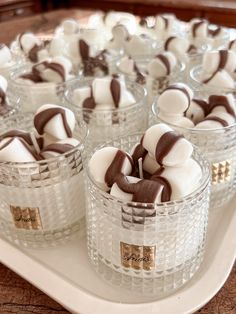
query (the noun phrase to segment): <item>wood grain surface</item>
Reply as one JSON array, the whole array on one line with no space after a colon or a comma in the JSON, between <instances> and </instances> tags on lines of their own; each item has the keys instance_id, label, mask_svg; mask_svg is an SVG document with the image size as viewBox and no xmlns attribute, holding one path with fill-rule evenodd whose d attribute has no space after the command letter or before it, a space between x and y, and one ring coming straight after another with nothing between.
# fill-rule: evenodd
<instances>
[{"instance_id":1,"label":"wood grain surface","mask_svg":"<svg viewBox=\"0 0 236 314\"><path fill-rule=\"evenodd\" d=\"M44 314L69 313L58 304L43 293L21 278L3 265L0 263L0 314L26 314L30 313L35 314ZM16 34L30 29L35 32L50 32L54 27L58 25L61 20L67 17L81 18L85 19L92 11L70 10L61 10L45 14L41 14L34 17L19 19L13 22L9 22L1 23L1 29L5 31L0 31L0 42L4 42L8 43L15 38ZM232 271L230 276L226 283L219 293L203 308L196 313L205 314L236 314L236 265Z\"/></svg>"},{"instance_id":2,"label":"wood grain surface","mask_svg":"<svg viewBox=\"0 0 236 314\"><path fill-rule=\"evenodd\" d=\"M0 263L0 313L3 314L55 314L57 313L66 314L70 313L61 307L61 306L39 290L24 280L16 274ZM235 265L226 283L216 296L204 307L195 313L198 314L236 314L236 265ZM87 313L90 314L97 314L95 313Z\"/></svg>"}]
</instances>

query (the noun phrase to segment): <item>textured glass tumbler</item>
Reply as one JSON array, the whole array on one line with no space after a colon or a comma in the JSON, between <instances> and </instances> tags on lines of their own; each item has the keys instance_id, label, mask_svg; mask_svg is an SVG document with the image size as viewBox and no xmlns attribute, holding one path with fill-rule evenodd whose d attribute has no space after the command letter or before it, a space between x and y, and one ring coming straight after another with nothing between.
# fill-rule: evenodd
<instances>
[{"instance_id":1,"label":"textured glass tumbler","mask_svg":"<svg viewBox=\"0 0 236 314\"><path fill-rule=\"evenodd\" d=\"M88 124L89 132L87 143L87 147L89 151L105 141L140 131L145 130L147 126L148 115L148 111L146 103L146 92L142 86L129 80L126 81L127 88L133 95L136 101L134 104L123 108L111 109L85 109L78 106L73 96L74 90L80 87L89 86L93 83L93 79L78 80L67 84L67 89L65 95L65 102L76 114L76 118L80 121L84 121Z\"/></svg>"},{"instance_id":2,"label":"textured glass tumbler","mask_svg":"<svg viewBox=\"0 0 236 314\"><path fill-rule=\"evenodd\" d=\"M79 145L69 152L62 155L45 160L23 163L0 162L0 233L5 237L11 241L22 246L39 247L52 246L67 240L73 232L78 231L83 235L85 230L85 218L84 187L82 157L87 130L85 125L77 125L75 130L74 137L80 141ZM26 130L32 130L32 120L33 116L30 114L18 114L4 121L5 125L0 128L0 134L10 129L17 128Z\"/></svg>"},{"instance_id":3,"label":"textured glass tumbler","mask_svg":"<svg viewBox=\"0 0 236 314\"><path fill-rule=\"evenodd\" d=\"M153 112L155 119L155 123L160 122L166 123L172 128L176 130L200 149L204 154L210 163L212 175L211 194L211 208L218 207L228 202L235 194L236 180L236 124L230 126L217 129L202 130L198 129L192 129L176 126L160 119L158 116L157 104L153 104Z\"/></svg>"},{"instance_id":4,"label":"textured glass tumbler","mask_svg":"<svg viewBox=\"0 0 236 314\"><path fill-rule=\"evenodd\" d=\"M193 276L199 267L203 258L208 219L209 193L209 183L210 175L208 162L195 150L193 156L201 166L203 175L199 188L187 197L181 200L157 204L138 203L119 200L107 193L100 190L96 185L87 169L87 204L86 209L88 250L89 258L96 271L105 279L115 285L144 294L162 296L170 293L184 284ZM129 151L141 139L141 134L118 139L108 143L104 146L114 146Z\"/></svg>"},{"instance_id":5,"label":"textured glass tumbler","mask_svg":"<svg viewBox=\"0 0 236 314\"><path fill-rule=\"evenodd\" d=\"M22 102L22 111L27 112L35 112L41 105L49 103L55 104L62 103L65 87L65 83L55 83L51 82L35 83L31 83L27 80L23 80L19 81L18 79L21 75L29 73L32 69L32 65L28 63L28 64L20 67L11 73L9 81L9 93L12 93L20 97Z\"/></svg>"}]
</instances>

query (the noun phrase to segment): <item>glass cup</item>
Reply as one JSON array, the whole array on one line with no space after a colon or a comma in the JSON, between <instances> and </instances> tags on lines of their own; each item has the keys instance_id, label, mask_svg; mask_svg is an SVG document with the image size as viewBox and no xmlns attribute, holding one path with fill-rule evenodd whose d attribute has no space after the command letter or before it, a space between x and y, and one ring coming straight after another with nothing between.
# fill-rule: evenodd
<instances>
[{"instance_id":1,"label":"glass cup","mask_svg":"<svg viewBox=\"0 0 236 314\"><path fill-rule=\"evenodd\" d=\"M136 101L135 104L123 108L105 109L85 109L77 105L74 99L74 90L80 87L91 86L94 78L86 78L88 79L78 80L68 83L65 94L65 102L76 114L78 121L84 121L88 124L89 132L87 143L87 149L90 150L103 142L123 135L127 135L138 131L145 130L147 126L148 112L146 104L146 91L142 86L129 80L126 80L127 89L132 93Z\"/></svg>"},{"instance_id":2,"label":"glass cup","mask_svg":"<svg viewBox=\"0 0 236 314\"><path fill-rule=\"evenodd\" d=\"M3 120L9 117L18 112L21 107L21 99L12 93L9 94L7 90L7 92L6 97L7 101L6 105L1 105L0 103L0 123L3 123Z\"/></svg>"},{"instance_id":3,"label":"glass cup","mask_svg":"<svg viewBox=\"0 0 236 314\"><path fill-rule=\"evenodd\" d=\"M199 153L198 149L194 149L193 158L200 164L202 171L202 178L198 188L191 194L180 200L157 204L130 202L118 199L98 188L87 168L86 186L87 192L86 207L88 252L90 261L96 270L102 277L115 285L148 295L153 294L160 296L168 294L180 287L192 277L198 269L203 258L208 219L209 194L210 176L209 165L205 158ZM135 134L108 142L103 146L113 146L128 151L140 140L142 134Z\"/></svg>"},{"instance_id":4,"label":"glass cup","mask_svg":"<svg viewBox=\"0 0 236 314\"><path fill-rule=\"evenodd\" d=\"M24 80L18 81L19 76L31 72L32 64L28 63L18 68L11 73L9 81L9 92L19 96L22 102L22 112L34 112L42 105L46 103L61 103L63 99L63 96L65 88L65 82L61 83L48 82L38 83L30 83Z\"/></svg>"},{"instance_id":5,"label":"glass cup","mask_svg":"<svg viewBox=\"0 0 236 314\"><path fill-rule=\"evenodd\" d=\"M180 127L164 121L158 117L158 110L156 102L153 106L153 114L155 119L155 123L160 122L166 123L172 128L176 130L200 149L204 154L210 163L212 176L211 187L211 207L213 208L221 206L229 201L235 195L236 173L236 124L226 127L215 129L199 129Z\"/></svg>"},{"instance_id":6,"label":"glass cup","mask_svg":"<svg viewBox=\"0 0 236 314\"><path fill-rule=\"evenodd\" d=\"M84 144L87 134L87 129L85 124L77 124L74 134L74 137L80 141L79 145L69 152L46 160L22 163L4 162L0 162L0 234L9 240L21 246L32 247L40 247L53 246L70 238L71 234L76 231L83 235L85 231L85 218L84 187L82 157L84 149ZM29 113L25 114L21 113L6 119L0 129L0 134L8 130L17 128L30 131L32 128L33 115Z\"/></svg>"}]
</instances>

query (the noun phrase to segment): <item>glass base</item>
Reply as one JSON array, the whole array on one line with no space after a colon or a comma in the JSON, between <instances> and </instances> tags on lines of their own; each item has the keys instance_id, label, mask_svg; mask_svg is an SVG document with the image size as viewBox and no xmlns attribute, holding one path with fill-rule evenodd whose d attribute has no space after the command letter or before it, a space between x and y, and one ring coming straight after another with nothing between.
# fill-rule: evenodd
<instances>
[{"instance_id":1,"label":"glass base","mask_svg":"<svg viewBox=\"0 0 236 314\"><path fill-rule=\"evenodd\" d=\"M147 296L155 296L160 298L168 295L172 293L181 287L186 283L192 278L199 268L203 258L202 253L188 260L184 263L173 269L169 269L162 272L157 272L153 278L153 273L148 276L148 272L146 272L146 278L141 278L134 275L130 276L130 270L128 267L126 270L117 265L113 265L106 260L99 254L93 254L93 259L90 255L90 261L93 265L96 271L102 278L104 280L114 286L131 291L140 295L141 294Z\"/></svg>"},{"instance_id":2,"label":"glass base","mask_svg":"<svg viewBox=\"0 0 236 314\"><path fill-rule=\"evenodd\" d=\"M36 248L40 248L53 247L64 244L70 240L71 236L78 231L79 237L83 237L86 233L85 222L85 217L84 217L72 224L64 226L65 227L52 230L18 230L15 228L8 222L1 219L0 226L0 235L16 245L25 247Z\"/></svg>"}]
</instances>

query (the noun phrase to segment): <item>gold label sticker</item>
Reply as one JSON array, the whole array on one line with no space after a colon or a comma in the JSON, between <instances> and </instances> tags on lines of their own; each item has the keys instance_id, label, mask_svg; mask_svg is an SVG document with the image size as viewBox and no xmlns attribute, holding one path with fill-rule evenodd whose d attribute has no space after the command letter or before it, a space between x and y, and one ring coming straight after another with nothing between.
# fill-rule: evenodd
<instances>
[{"instance_id":1,"label":"gold label sticker","mask_svg":"<svg viewBox=\"0 0 236 314\"><path fill-rule=\"evenodd\" d=\"M222 183L224 183L230 180L231 172L231 162L230 160L226 160L221 162L215 163L212 164L212 184L214 185Z\"/></svg>"},{"instance_id":2,"label":"gold label sticker","mask_svg":"<svg viewBox=\"0 0 236 314\"><path fill-rule=\"evenodd\" d=\"M26 207L22 207L10 205L10 208L14 222L16 228L20 229L33 230L37 230L42 229L42 224L40 215L39 208L35 207L35 208Z\"/></svg>"},{"instance_id":3,"label":"gold label sticker","mask_svg":"<svg viewBox=\"0 0 236 314\"><path fill-rule=\"evenodd\" d=\"M139 270L141 269L148 270L155 268L155 261L156 247L154 246L141 246L120 242L120 248L121 260L122 266Z\"/></svg>"}]
</instances>

